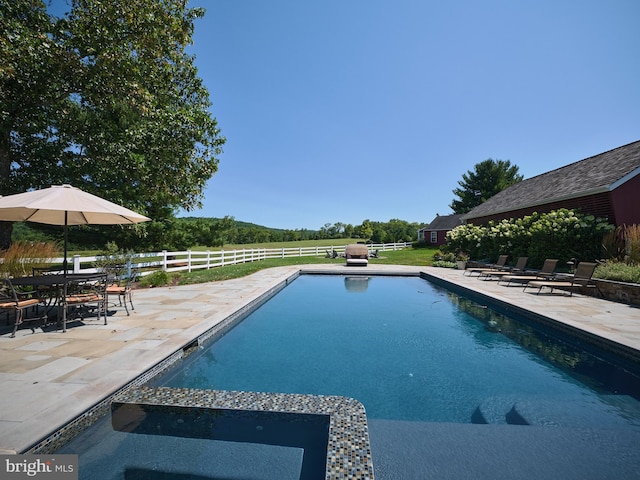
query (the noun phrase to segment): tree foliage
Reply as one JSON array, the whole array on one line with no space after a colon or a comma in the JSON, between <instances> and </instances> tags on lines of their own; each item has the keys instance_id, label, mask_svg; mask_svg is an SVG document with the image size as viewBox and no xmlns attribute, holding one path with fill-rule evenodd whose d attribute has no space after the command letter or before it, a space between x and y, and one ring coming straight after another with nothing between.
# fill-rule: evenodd
<instances>
[{"instance_id":1,"label":"tree foliage","mask_svg":"<svg viewBox=\"0 0 640 480\"><path fill-rule=\"evenodd\" d=\"M224 139L210 111L209 93L198 76L193 57L184 51L192 42L195 20L204 14L204 9L187 9L185 0L102 0L72 0L70 12L62 19L49 17L43 2L34 0L0 0L2 28L8 34L0 42L1 66L2 122L0 126L0 195L63 183L69 183L152 217L154 222L137 226L136 233L125 235L125 241L139 243L142 237L147 245L160 247L171 233L169 223L178 207L188 211L201 205L205 183L216 171Z\"/></svg>"},{"instance_id":2,"label":"tree foliage","mask_svg":"<svg viewBox=\"0 0 640 480\"><path fill-rule=\"evenodd\" d=\"M417 240L417 231L426 225L395 219L385 222L378 222L366 220L360 225L355 226L339 222L335 224L326 224L318 230L300 229L276 229L245 222L237 221L232 217L217 218L183 217L164 222L151 222L151 228L167 229L155 234L164 236L163 248L151 250L185 250L196 246L219 247L229 244L247 244L307 240L356 238L377 243L410 242ZM101 250L109 242L103 232L93 226L80 226L69 230L69 249L74 250ZM59 227L19 222L14 230L13 241L46 242L55 240ZM135 248L138 252L149 246L126 243L126 230L110 241L119 249Z\"/></svg>"},{"instance_id":3,"label":"tree foliage","mask_svg":"<svg viewBox=\"0 0 640 480\"><path fill-rule=\"evenodd\" d=\"M512 185L521 181L524 177L518 174L519 167L511 164L509 160L499 160L487 159L475 165L474 171L468 171L462 176L462 180L458 181L459 188L454 189L453 192L457 198L452 201L450 207L455 213L459 214L466 213L487 200L494 195Z\"/></svg>"},{"instance_id":4,"label":"tree foliage","mask_svg":"<svg viewBox=\"0 0 640 480\"><path fill-rule=\"evenodd\" d=\"M52 120L60 110L67 91L64 78L70 76L66 66L68 57L67 52L57 39L60 32L55 21L50 18L43 3L38 0L0 0L0 99L0 195L17 193L33 186L31 176L34 171L30 166L34 157L57 158L63 149L55 134L55 124ZM11 235L11 223L0 221L0 248L9 247Z\"/></svg>"}]
</instances>

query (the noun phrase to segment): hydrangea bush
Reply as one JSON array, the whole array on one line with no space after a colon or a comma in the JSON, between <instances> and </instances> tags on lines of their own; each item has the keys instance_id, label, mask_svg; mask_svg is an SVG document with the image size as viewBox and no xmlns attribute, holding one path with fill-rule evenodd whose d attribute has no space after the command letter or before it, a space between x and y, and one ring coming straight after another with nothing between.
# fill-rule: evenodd
<instances>
[{"instance_id":1,"label":"hydrangea bush","mask_svg":"<svg viewBox=\"0 0 640 480\"><path fill-rule=\"evenodd\" d=\"M547 213L537 213L517 219L491 221L485 227L468 224L459 226L447 233L447 243L443 250L455 252L465 251L472 259L490 261L495 261L500 254L508 253L512 260L520 256L529 256L528 264L533 267L540 267L546 258L558 258L563 266L571 257L586 261L600 258L603 237L615 228L604 219L582 214L573 210L560 209Z\"/></svg>"}]
</instances>

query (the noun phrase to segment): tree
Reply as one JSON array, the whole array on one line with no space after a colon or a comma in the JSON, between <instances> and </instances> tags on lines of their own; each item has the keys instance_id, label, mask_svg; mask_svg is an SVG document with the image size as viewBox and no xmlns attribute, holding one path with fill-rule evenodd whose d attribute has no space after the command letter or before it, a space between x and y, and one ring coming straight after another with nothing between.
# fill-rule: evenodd
<instances>
[{"instance_id":1,"label":"tree","mask_svg":"<svg viewBox=\"0 0 640 480\"><path fill-rule=\"evenodd\" d=\"M519 167L515 165L511 165L510 161L487 159L475 165L474 171L468 171L462 176L462 180L458 181L460 188L453 189L453 192L459 199L454 199L450 206L453 211L458 214L466 213L487 200L494 195L512 185L521 181L524 177L518 174Z\"/></svg>"},{"instance_id":2,"label":"tree","mask_svg":"<svg viewBox=\"0 0 640 480\"><path fill-rule=\"evenodd\" d=\"M188 211L201 205L205 183L217 170L218 156L225 141L209 111L209 94L185 48L191 44L195 20L205 14L203 9L188 9L184 0L130 0L124 3L117 0L73 0L71 10L65 18L53 20L46 15L42 2L34 0L16 0L8 3L0 0L3 20L8 17L11 44L0 52L12 55L9 46L29 52L35 47L46 51L50 43L57 53L48 63L35 56L21 66L27 78L33 78L33 89L23 88L14 103L32 105L38 116L37 131L33 131L33 121L2 125L1 138L9 139L8 145L0 143L0 150L9 151L9 168L0 151L0 194L12 193L9 188L24 190L59 183L70 183L150 216L156 221L139 227L148 244L162 246L169 233L168 229L154 223L171 219L178 207ZM29 23L25 22L28 8L34 8L41 15ZM16 82L14 73L6 83L3 70L3 103L7 97L5 83L12 87ZM51 76L40 74L52 61Z\"/></svg>"},{"instance_id":3,"label":"tree","mask_svg":"<svg viewBox=\"0 0 640 480\"><path fill-rule=\"evenodd\" d=\"M64 149L64 145L56 135L55 124L52 120L62 108L69 91L64 78L69 76L69 53L59 40L60 26L47 14L45 4L39 0L0 0L0 100L0 196L21 192L34 185L33 175L37 172L32 167L34 157L59 157ZM7 248L11 240L12 223L0 221L0 248Z\"/></svg>"},{"instance_id":4,"label":"tree","mask_svg":"<svg viewBox=\"0 0 640 480\"><path fill-rule=\"evenodd\" d=\"M354 229L354 234L363 239L367 240L371 238L373 234L373 227L371 222L368 218L362 222L362 224Z\"/></svg>"}]
</instances>

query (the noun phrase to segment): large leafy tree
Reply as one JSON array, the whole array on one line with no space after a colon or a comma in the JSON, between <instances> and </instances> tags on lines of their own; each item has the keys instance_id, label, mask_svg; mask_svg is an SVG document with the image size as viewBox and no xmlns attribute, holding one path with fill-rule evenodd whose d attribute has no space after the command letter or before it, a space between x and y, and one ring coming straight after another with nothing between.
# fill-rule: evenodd
<instances>
[{"instance_id":1,"label":"large leafy tree","mask_svg":"<svg viewBox=\"0 0 640 480\"><path fill-rule=\"evenodd\" d=\"M60 27L47 13L44 4L38 0L0 0L0 101L0 195L16 193L35 186L40 186L35 178L37 167L32 168L35 158L58 158L65 147L56 133L57 116L70 92L64 79L70 77L71 55L59 41ZM11 223L0 221L0 248L9 246L11 234Z\"/></svg>"},{"instance_id":2,"label":"large leafy tree","mask_svg":"<svg viewBox=\"0 0 640 480\"><path fill-rule=\"evenodd\" d=\"M468 212L488 199L499 192L516 183L522 181L523 176L518 173L519 167L511 164L510 160L499 160L487 159L475 165L474 171L468 171L462 176L462 180L458 181L459 187L452 191L458 197L451 202L450 207L455 213L460 214Z\"/></svg>"},{"instance_id":3,"label":"large leafy tree","mask_svg":"<svg viewBox=\"0 0 640 480\"><path fill-rule=\"evenodd\" d=\"M55 99L54 105L42 114L42 124L37 134L24 133L21 124L9 129L9 150L13 156L9 169L3 170L2 193L9 193L8 184L17 191L59 183L70 183L150 216L155 222L139 226L150 245L160 247L169 233L168 222L177 208L191 210L201 204L205 183L216 171L224 139L220 134L216 119L211 116L209 93L198 76L193 57L184 51L192 40L195 19L205 14L202 9L187 9L185 0L101 0L73 0L70 12L62 19L49 19L41 3L34 0L16 0L12 2L33 7L40 12L38 30L49 30L36 36L51 42L63 55L54 56L62 64L54 72L54 93L38 78L38 86ZM44 101L26 90L21 96L37 105L47 105ZM18 149L14 140L22 135L29 137L26 148ZM40 72L44 67L35 59L25 69ZM2 4L3 11L12 14L16 11ZM19 17L15 25L23 25Z\"/></svg>"}]
</instances>

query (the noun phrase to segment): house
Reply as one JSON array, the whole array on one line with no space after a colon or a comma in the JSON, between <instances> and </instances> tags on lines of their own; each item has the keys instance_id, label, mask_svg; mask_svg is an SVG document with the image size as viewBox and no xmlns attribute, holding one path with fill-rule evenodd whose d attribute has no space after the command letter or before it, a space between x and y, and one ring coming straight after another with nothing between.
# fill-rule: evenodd
<instances>
[{"instance_id":1,"label":"house","mask_svg":"<svg viewBox=\"0 0 640 480\"><path fill-rule=\"evenodd\" d=\"M498 220L523 217L534 212L545 213L562 208L578 210L582 213L607 218L609 222L617 226L624 225L640 224L640 140L568 165L546 173L524 180L505 189L461 217L464 222L483 225L492 220Z\"/></svg>"},{"instance_id":2,"label":"house","mask_svg":"<svg viewBox=\"0 0 640 480\"><path fill-rule=\"evenodd\" d=\"M462 214L452 214L450 215L437 215L430 224L418 231L418 241L425 241L427 244L437 246L441 245L445 243L445 237L447 232L462 224L461 218Z\"/></svg>"}]
</instances>

